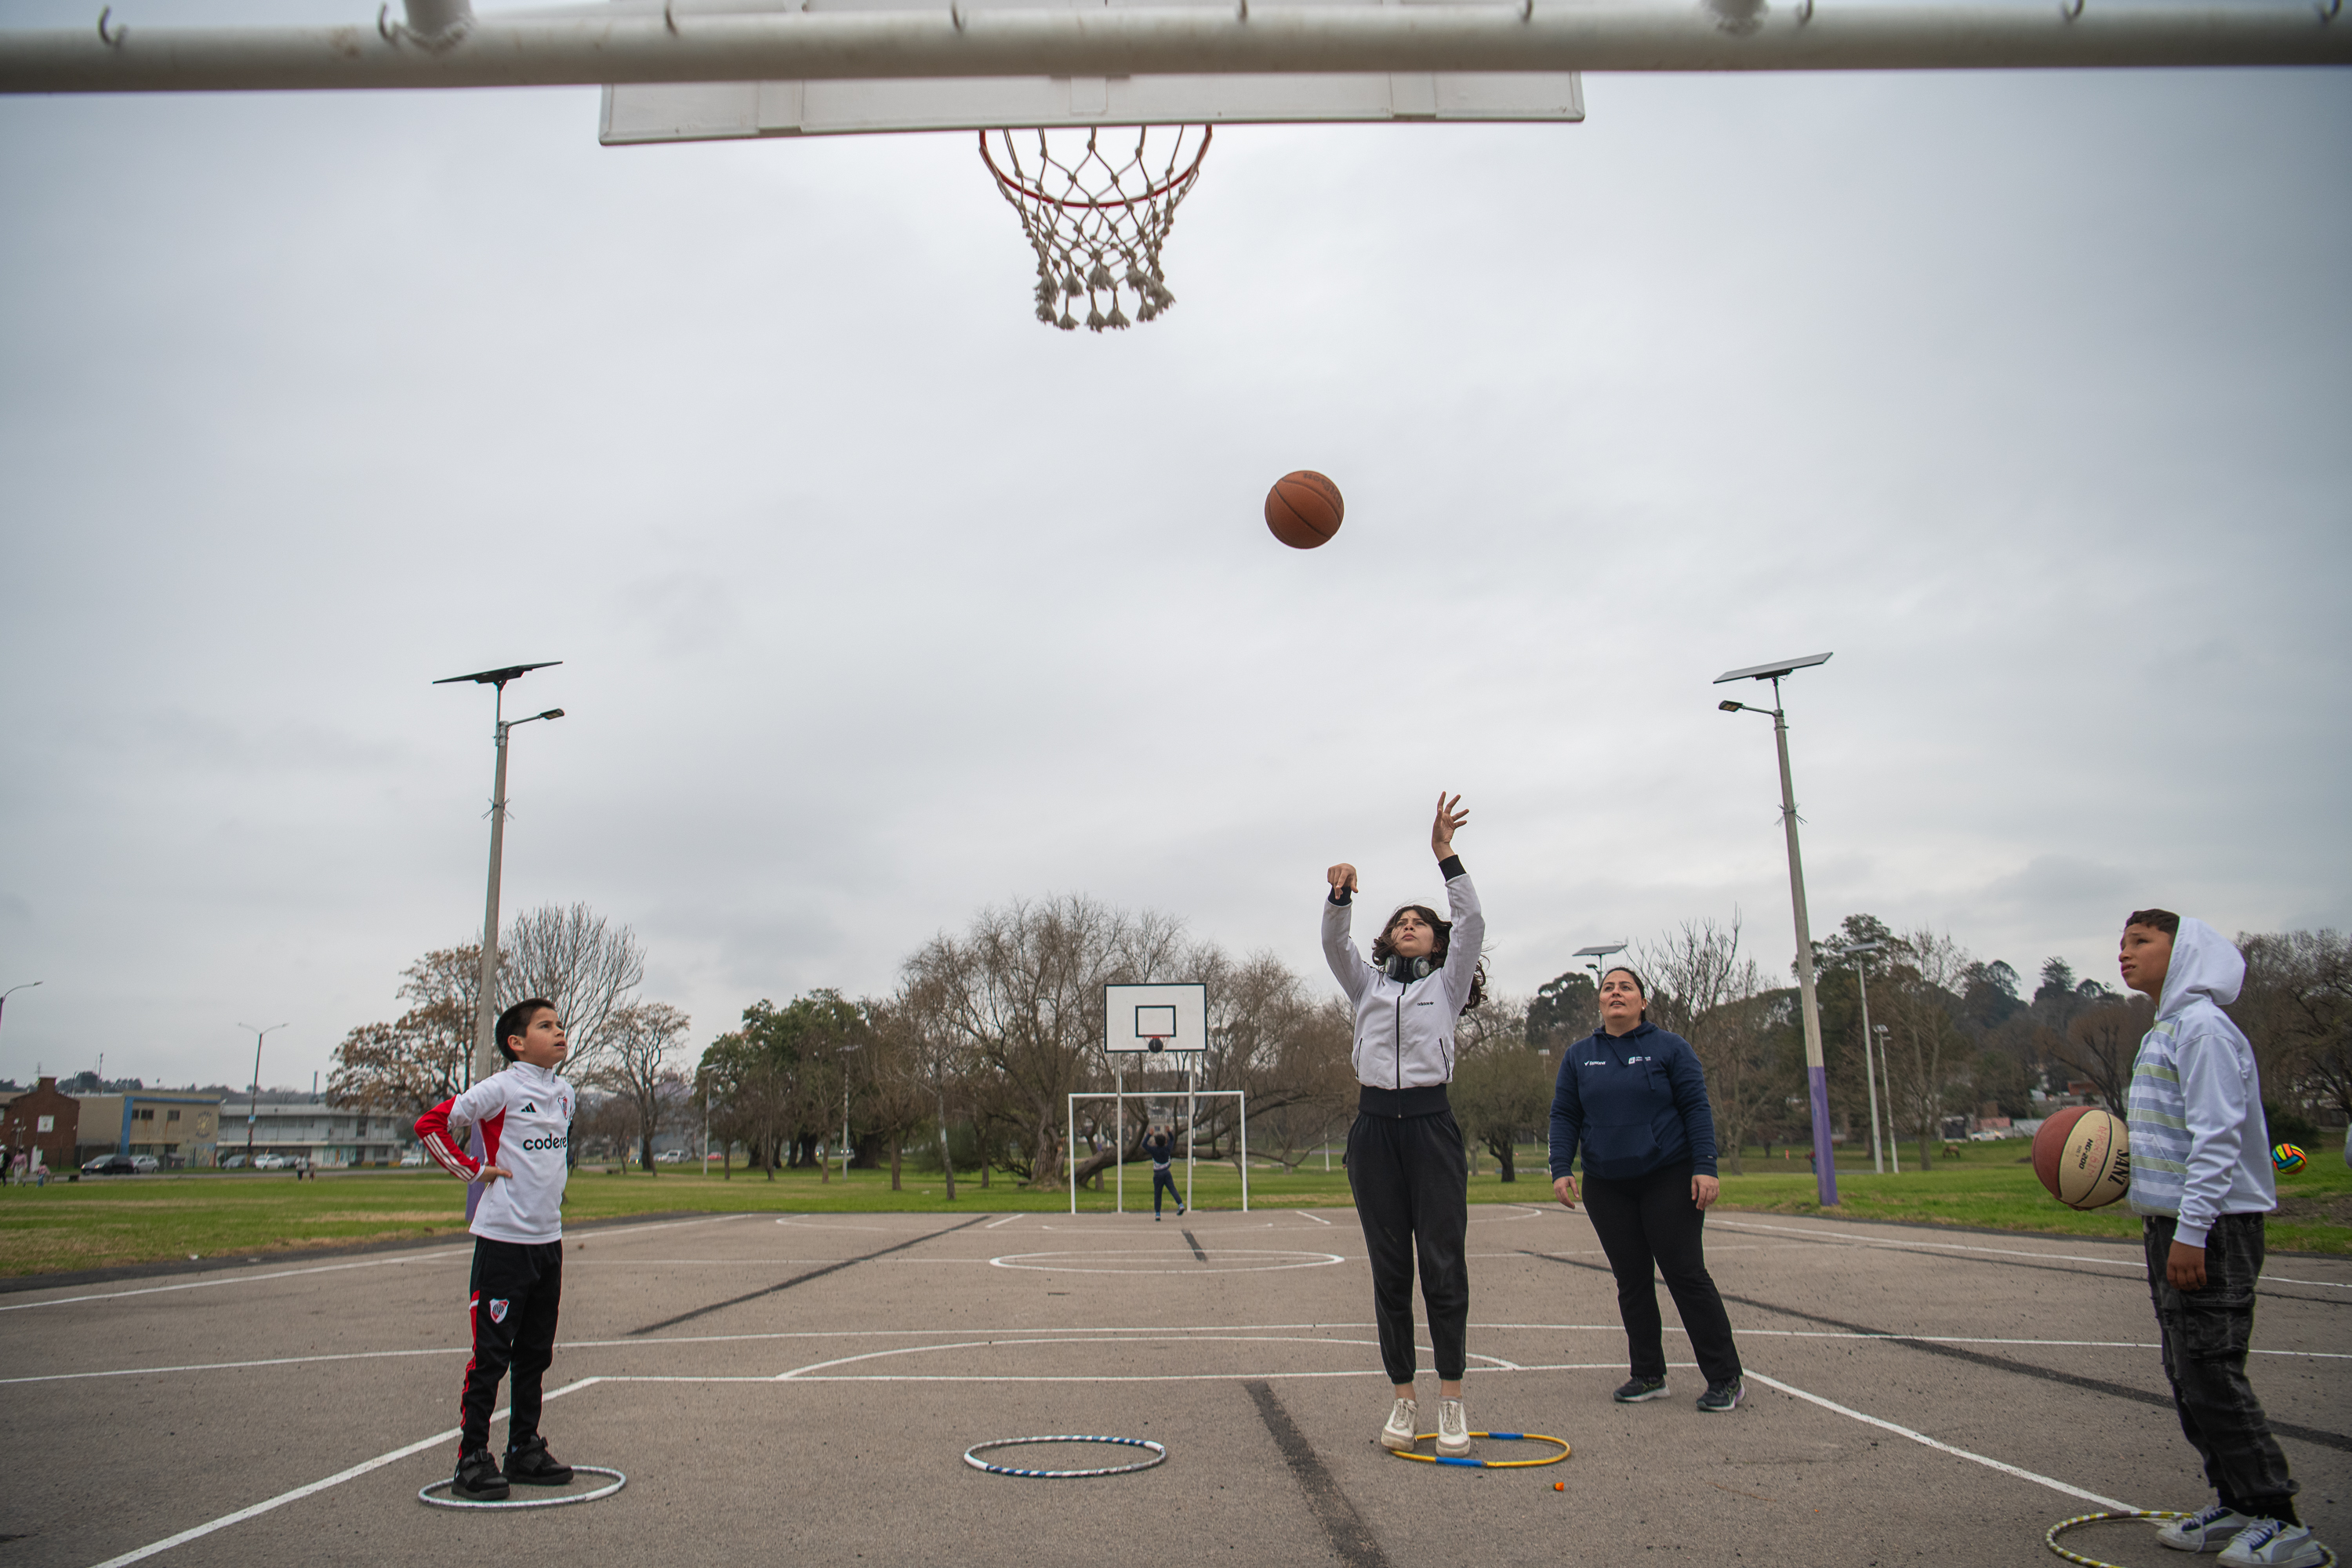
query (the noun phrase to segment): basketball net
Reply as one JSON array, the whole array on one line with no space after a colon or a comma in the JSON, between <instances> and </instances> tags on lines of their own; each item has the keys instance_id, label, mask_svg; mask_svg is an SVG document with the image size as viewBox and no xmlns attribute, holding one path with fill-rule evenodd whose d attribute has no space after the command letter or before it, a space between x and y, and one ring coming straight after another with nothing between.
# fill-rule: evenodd
<instances>
[{"instance_id":1,"label":"basketball net","mask_svg":"<svg viewBox=\"0 0 2352 1568\"><path fill-rule=\"evenodd\" d=\"M1083 293L1090 307L1082 323L1095 332L1153 320L1174 304L1160 259L1176 209L1197 180L1212 132L1205 126L984 131L980 133L980 151L1002 194L1018 213L1037 258L1035 311L1038 321L1066 331L1080 326L1074 301ZM1134 302L1130 318L1121 296Z\"/></svg>"}]
</instances>

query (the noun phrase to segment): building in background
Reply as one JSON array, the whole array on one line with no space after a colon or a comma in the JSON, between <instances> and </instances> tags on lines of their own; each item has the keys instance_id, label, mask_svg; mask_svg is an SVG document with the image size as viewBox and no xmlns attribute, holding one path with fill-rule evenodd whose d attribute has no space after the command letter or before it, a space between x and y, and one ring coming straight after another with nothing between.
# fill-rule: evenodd
<instances>
[{"instance_id":1,"label":"building in background","mask_svg":"<svg viewBox=\"0 0 2352 1568\"><path fill-rule=\"evenodd\" d=\"M38 1148L42 1163L53 1170L67 1171L76 1167L81 1105L75 1097L58 1091L55 1077L39 1077L34 1089L9 1095L0 1109L0 1145L5 1145L11 1158L16 1153Z\"/></svg>"},{"instance_id":2,"label":"building in background","mask_svg":"<svg viewBox=\"0 0 2352 1568\"><path fill-rule=\"evenodd\" d=\"M321 1098L277 1102L265 1100L257 1107L231 1102L227 1105L218 1153L222 1160L245 1155L247 1146L246 1118L253 1117L251 1149L254 1156L273 1155L306 1161L313 1169L395 1165L416 1148L413 1119L378 1110L352 1110L328 1106Z\"/></svg>"},{"instance_id":3,"label":"building in background","mask_svg":"<svg viewBox=\"0 0 2352 1568\"><path fill-rule=\"evenodd\" d=\"M209 1167L215 1163L221 1116L221 1099L217 1093L142 1089L121 1092L81 1095L75 1163L109 1152L154 1155L164 1168Z\"/></svg>"}]
</instances>

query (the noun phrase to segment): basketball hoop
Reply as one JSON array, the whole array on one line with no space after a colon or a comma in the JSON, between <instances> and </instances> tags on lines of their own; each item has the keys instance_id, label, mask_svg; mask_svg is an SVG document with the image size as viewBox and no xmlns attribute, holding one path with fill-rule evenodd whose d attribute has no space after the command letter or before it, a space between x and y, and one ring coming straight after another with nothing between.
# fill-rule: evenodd
<instances>
[{"instance_id":1,"label":"basketball hoop","mask_svg":"<svg viewBox=\"0 0 2352 1568\"><path fill-rule=\"evenodd\" d=\"M1083 128L1065 132L998 130L980 132L980 151L1002 194L1016 209L1037 258L1036 319L1066 331L1080 326L1074 301L1083 292L1090 307L1083 324L1095 332L1153 320L1176 302L1165 283L1160 258L1178 205L1196 183L1212 134L1209 126ZM1132 153L1117 159L1129 132L1135 137ZM1134 300L1132 318L1122 306L1122 291ZM1024 161L1024 148L1034 137L1034 153ZM1104 146L1109 136L1121 139L1118 146Z\"/></svg>"}]
</instances>

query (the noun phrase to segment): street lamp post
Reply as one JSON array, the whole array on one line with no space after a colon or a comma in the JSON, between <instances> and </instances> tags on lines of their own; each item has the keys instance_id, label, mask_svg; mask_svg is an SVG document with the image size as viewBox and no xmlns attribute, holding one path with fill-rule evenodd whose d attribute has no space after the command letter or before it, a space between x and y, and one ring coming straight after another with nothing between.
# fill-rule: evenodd
<instances>
[{"instance_id":1,"label":"street lamp post","mask_svg":"<svg viewBox=\"0 0 2352 1568\"><path fill-rule=\"evenodd\" d=\"M1899 1143L1895 1132L1894 1119L1895 1105L1892 1089L1891 1064L1887 1052L1888 1026L1875 1026L1874 1032L1877 1037L1879 1068L1884 1079L1888 1116L1888 1125L1886 1145L1893 1173L1900 1173Z\"/></svg>"},{"instance_id":2,"label":"street lamp post","mask_svg":"<svg viewBox=\"0 0 2352 1568\"><path fill-rule=\"evenodd\" d=\"M1773 721L1781 789L1783 820L1790 872L1819 1202L1826 1208L1838 1203L1812 949L1803 879L1784 712L1780 700L1780 681L1797 669L1824 664L1832 655L1825 653L1725 672L1713 684L1746 679L1771 681L1775 701L1768 710L1731 700L1719 703L1721 710L1767 712Z\"/></svg>"},{"instance_id":3,"label":"street lamp post","mask_svg":"<svg viewBox=\"0 0 2352 1568\"><path fill-rule=\"evenodd\" d=\"M844 1085L844 1135L842 1142L843 1173L845 1184L851 1160L850 1104L850 1085L847 1062L848 1056L862 1047L856 1044L846 1044L839 1047Z\"/></svg>"},{"instance_id":4,"label":"street lamp post","mask_svg":"<svg viewBox=\"0 0 2352 1568\"><path fill-rule=\"evenodd\" d=\"M1873 1063L1871 1026L1869 1018L1865 959L1855 965L1860 990L1866 1088L1870 1109L1872 1149L1874 1173L1885 1173L1882 1148L1875 1069ZM1841 958L1851 958L1878 951L1885 944L1873 941L1845 946L1837 951ZM1894 1105L1889 1100L1888 1112L1891 1119Z\"/></svg>"},{"instance_id":5,"label":"street lamp post","mask_svg":"<svg viewBox=\"0 0 2352 1568\"><path fill-rule=\"evenodd\" d=\"M497 998L498 932L509 731L522 723L564 717L562 709L552 709L512 721L502 720L503 685L534 669L553 667L563 661L541 661L438 679L434 684L470 683L493 685L496 689L494 710L496 758L491 811L491 830L485 921L478 976L476 1037L469 1081L478 1080L498 1070L499 1058L493 1034L499 1011Z\"/></svg>"},{"instance_id":6,"label":"street lamp post","mask_svg":"<svg viewBox=\"0 0 2352 1568\"><path fill-rule=\"evenodd\" d=\"M256 1058L251 1090L252 1095L247 1121L247 1140L246 1151L246 1169L252 1169L255 1133L257 1119L258 1081L263 1043L267 1034L289 1026L282 1024L256 1029ZM256 1026L240 1023L236 1026L241 1028L252 1028Z\"/></svg>"},{"instance_id":7,"label":"street lamp post","mask_svg":"<svg viewBox=\"0 0 2352 1568\"><path fill-rule=\"evenodd\" d=\"M1596 944L1577 950L1573 956L1587 961L1585 966L1594 973L1596 994L1599 981L1603 973L1603 961L1626 950L1630 942L1622 940L1613 943Z\"/></svg>"},{"instance_id":8,"label":"street lamp post","mask_svg":"<svg viewBox=\"0 0 2352 1568\"><path fill-rule=\"evenodd\" d=\"M42 984L40 981L23 983L4 992L0 992L0 1010L5 1010L5 1003L7 996L12 995L18 990L33 988Z\"/></svg>"}]
</instances>

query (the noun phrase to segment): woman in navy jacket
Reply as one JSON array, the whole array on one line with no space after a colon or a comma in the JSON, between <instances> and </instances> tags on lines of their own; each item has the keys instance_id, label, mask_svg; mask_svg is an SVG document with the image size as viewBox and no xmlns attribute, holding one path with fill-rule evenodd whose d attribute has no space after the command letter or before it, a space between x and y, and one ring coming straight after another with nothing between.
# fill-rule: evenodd
<instances>
[{"instance_id":1,"label":"woman in navy jacket","mask_svg":"<svg viewBox=\"0 0 2352 1568\"><path fill-rule=\"evenodd\" d=\"M1621 1316L1628 1336L1632 1377L1613 1396L1621 1404L1664 1398L1669 1393L1653 1268L1664 1276L1708 1386L1696 1404L1701 1412L1728 1412L1741 1401L1745 1388L1727 1317L1703 1258L1704 1212L1719 1194L1714 1132L1702 1068L1687 1040L1647 1023L1645 985L1635 971L1620 965L1604 973L1600 990L1601 1029L1564 1051L1551 1112L1549 1161L1555 1191L1564 1206L1576 1207L1579 1187L1571 1170L1581 1147L1587 1211L1617 1280Z\"/></svg>"}]
</instances>

